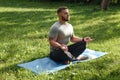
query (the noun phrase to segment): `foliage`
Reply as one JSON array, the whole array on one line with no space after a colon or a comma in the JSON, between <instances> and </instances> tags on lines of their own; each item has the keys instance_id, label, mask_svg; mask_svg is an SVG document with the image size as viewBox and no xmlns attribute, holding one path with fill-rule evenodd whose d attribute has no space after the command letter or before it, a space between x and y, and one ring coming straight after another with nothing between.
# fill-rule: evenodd
<instances>
[{"instance_id":1,"label":"foliage","mask_svg":"<svg viewBox=\"0 0 120 80\"><path fill-rule=\"evenodd\" d=\"M32 2L30 1L35 2L49 2L47 1L52 2L63 2L70 3L74 3L87 4L100 4L102 0L28 0L28 1ZM109 0L109 3L112 4L120 4L120 0Z\"/></svg>"},{"instance_id":2,"label":"foliage","mask_svg":"<svg viewBox=\"0 0 120 80\"><path fill-rule=\"evenodd\" d=\"M118 0L111 0L112 3L118 3Z\"/></svg>"}]
</instances>

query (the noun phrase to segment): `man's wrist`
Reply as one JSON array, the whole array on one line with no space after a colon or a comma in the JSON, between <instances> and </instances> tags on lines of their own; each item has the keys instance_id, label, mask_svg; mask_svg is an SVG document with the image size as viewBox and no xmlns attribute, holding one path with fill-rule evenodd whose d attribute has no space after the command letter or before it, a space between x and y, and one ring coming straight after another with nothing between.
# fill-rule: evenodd
<instances>
[{"instance_id":1,"label":"man's wrist","mask_svg":"<svg viewBox=\"0 0 120 80\"><path fill-rule=\"evenodd\" d=\"M83 37L82 40L83 41L85 41Z\"/></svg>"},{"instance_id":2,"label":"man's wrist","mask_svg":"<svg viewBox=\"0 0 120 80\"><path fill-rule=\"evenodd\" d=\"M63 47L61 46L63 45L59 45L59 48Z\"/></svg>"}]
</instances>

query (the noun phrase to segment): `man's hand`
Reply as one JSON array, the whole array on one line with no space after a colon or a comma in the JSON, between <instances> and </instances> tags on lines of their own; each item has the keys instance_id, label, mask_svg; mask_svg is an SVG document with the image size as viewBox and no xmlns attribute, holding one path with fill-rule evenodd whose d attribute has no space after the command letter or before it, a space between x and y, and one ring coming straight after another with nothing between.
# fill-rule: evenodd
<instances>
[{"instance_id":1,"label":"man's hand","mask_svg":"<svg viewBox=\"0 0 120 80\"><path fill-rule=\"evenodd\" d=\"M64 51L68 51L68 47L66 45L62 44L60 48Z\"/></svg>"},{"instance_id":2,"label":"man's hand","mask_svg":"<svg viewBox=\"0 0 120 80\"><path fill-rule=\"evenodd\" d=\"M94 40L89 37L85 37L84 40L86 42L92 42L90 41Z\"/></svg>"}]
</instances>

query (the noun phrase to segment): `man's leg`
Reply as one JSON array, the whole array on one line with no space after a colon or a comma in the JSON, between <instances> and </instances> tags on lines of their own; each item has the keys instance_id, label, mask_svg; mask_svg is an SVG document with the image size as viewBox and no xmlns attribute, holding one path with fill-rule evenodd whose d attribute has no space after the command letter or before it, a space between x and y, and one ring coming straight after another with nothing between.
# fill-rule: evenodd
<instances>
[{"instance_id":1,"label":"man's leg","mask_svg":"<svg viewBox=\"0 0 120 80\"><path fill-rule=\"evenodd\" d=\"M69 46L68 47L69 52L75 57L77 58L86 48L86 42L84 41L80 42L78 42ZM67 61L72 61L72 60L63 50L59 49L58 50L54 50L56 51L50 53L50 58L57 62L64 62L65 63Z\"/></svg>"},{"instance_id":2,"label":"man's leg","mask_svg":"<svg viewBox=\"0 0 120 80\"><path fill-rule=\"evenodd\" d=\"M65 54L63 50L59 49L57 50L56 50L50 53L50 58L57 62L61 62L65 63L67 61L71 61L72 59Z\"/></svg>"},{"instance_id":3,"label":"man's leg","mask_svg":"<svg viewBox=\"0 0 120 80\"><path fill-rule=\"evenodd\" d=\"M77 58L81 53L83 53L86 48L86 42L84 41L80 41L82 42L78 42L69 46L68 47L69 52L75 57Z\"/></svg>"}]
</instances>

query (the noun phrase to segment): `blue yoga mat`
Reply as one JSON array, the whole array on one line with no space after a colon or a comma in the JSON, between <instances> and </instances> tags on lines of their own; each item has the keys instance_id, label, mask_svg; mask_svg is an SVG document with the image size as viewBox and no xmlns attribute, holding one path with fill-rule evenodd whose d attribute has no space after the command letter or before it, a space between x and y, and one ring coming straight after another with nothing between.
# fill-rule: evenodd
<instances>
[{"instance_id":1,"label":"blue yoga mat","mask_svg":"<svg viewBox=\"0 0 120 80\"><path fill-rule=\"evenodd\" d=\"M48 57L44 57L46 58L38 59L37 59L33 61L26 63L18 64L19 67L22 67L32 71L38 74L42 74L43 73L47 74L52 73L59 70L63 69L69 66L70 66L70 64L64 65L66 64L58 63L57 63L52 60ZM104 52L101 52L88 49L87 49L80 55L84 55L90 57L86 60L77 61L73 61L73 65L74 64L78 62L83 62L98 58L108 53Z\"/></svg>"}]
</instances>

